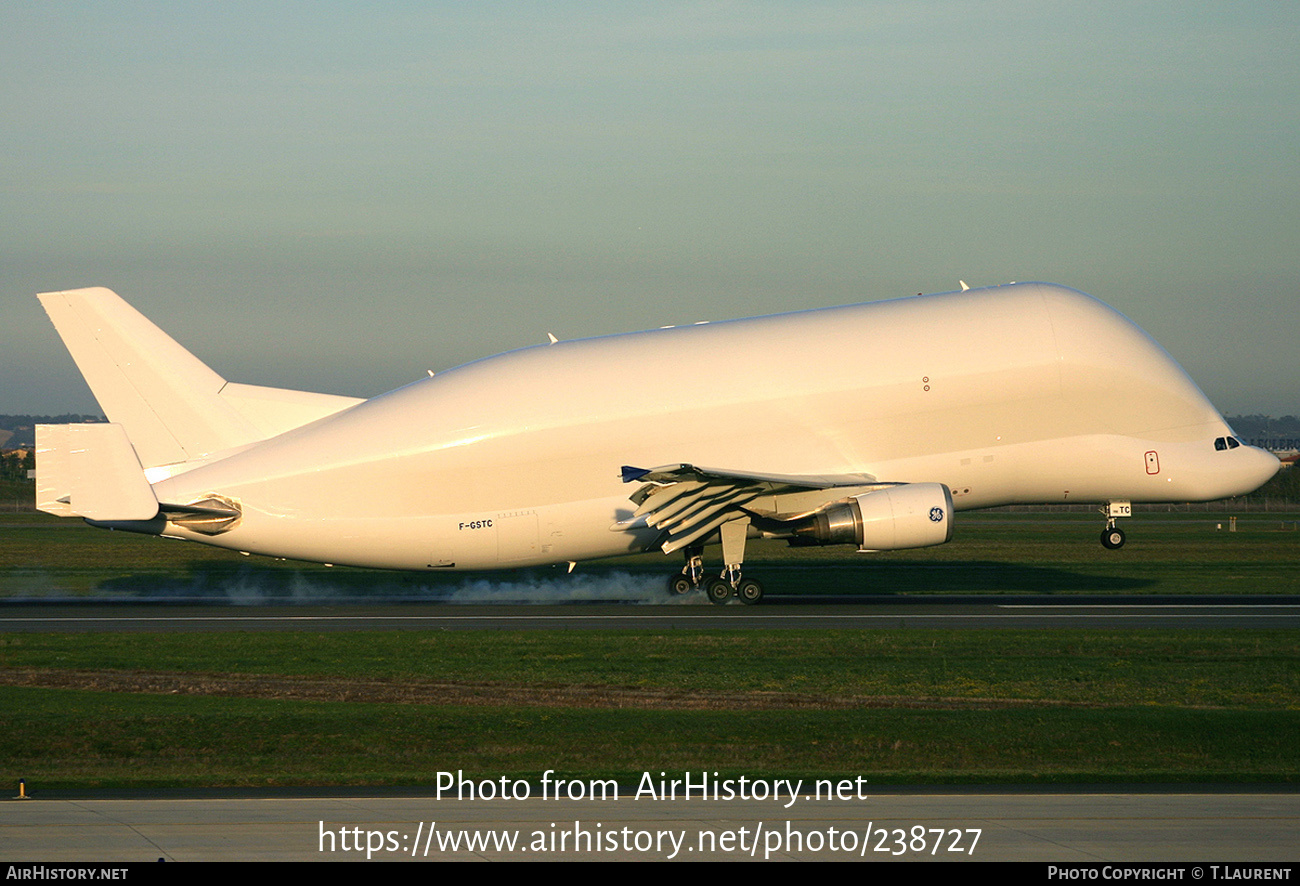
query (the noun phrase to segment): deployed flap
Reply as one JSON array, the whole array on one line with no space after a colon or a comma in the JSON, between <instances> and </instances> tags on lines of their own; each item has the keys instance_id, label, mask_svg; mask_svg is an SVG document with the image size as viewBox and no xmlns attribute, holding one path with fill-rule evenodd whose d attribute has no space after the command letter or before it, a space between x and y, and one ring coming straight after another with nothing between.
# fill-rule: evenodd
<instances>
[{"instance_id":1,"label":"deployed flap","mask_svg":"<svg viewBox=\"0 0 1300 886\"><path fill-rule=\"evenodd\" d=\"M610 527L616 531L625 530L642 519L647 526L667 532L668 538L661 545L666 554L702 540L725 523L751 513L762 513L770 509L755 506L757 499L831 489L861 489L875 485L875 478L866 474L831 475L792 475L739 472L680 464L648 469L623 466L623 482L647 481L629 497L638 507L629 520Z\"/></svg>"},{"instance_id":2,"label":"deployed flap","mask_svg":"<svg viewBox=\"0 0 1300 886\"><path fill-rule=\"evenodd\" d=\"M158 504L124 429L120 424L80 424L76 425L37 425L37 508L62 516L81 516L98 521L132 521L153 519L158 513Z\"/></svg>"}]
</instances>

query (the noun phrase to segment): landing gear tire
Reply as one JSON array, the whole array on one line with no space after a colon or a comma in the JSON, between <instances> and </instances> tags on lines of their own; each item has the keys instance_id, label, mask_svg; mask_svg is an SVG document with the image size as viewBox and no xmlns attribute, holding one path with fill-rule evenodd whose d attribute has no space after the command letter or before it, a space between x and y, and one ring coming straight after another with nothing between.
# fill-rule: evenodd
<instances>
[{"instance_id":1,"label":"landing gear tire","mask_svg":"<svg viewBox=\"0 0 1300 886\"><path fill-rule=\"evenodd\" d=\"M708 581L706 588L706 593L709 600L713 603L719 605L725 604L732 593L732 588L728 582L720 578L715 578Z\"/></svg>"},{"instance_id":2,"label":"landing gear tire","mask_svg":"<svg viewBox=\"0 0 1300 886\"><path fill-rule=\"evenodd\" d=\"M1124 545L1126 538L1125 533L1117 527L1108 527L1101 533L1101 543L1106 549L1115 550L1120 548Z\"/></svg>"},{"instance_id":3,"label":"landing gear tire","mask_svg":"<svg viewBox=\"0 0 1300 886\"><path fill-rule=\"evenodd\" d=\"M760 602L763 596L764 589L762 585L757 579L747 578L741 580L736 590L736 593L741 602L746 605L754 605Z\"/></svg>"},{"instance_id":4,"label":"landing gear tire","mask_svg":"<svg viewBox=\"0 0 1300 886\"><path fill-rule=\"evenodd\" d=\"M669 577L668 586L668 593L672 596L681 596L695 590L695 585L687 575L679 573Z\"/></svg>"}]
</instances>

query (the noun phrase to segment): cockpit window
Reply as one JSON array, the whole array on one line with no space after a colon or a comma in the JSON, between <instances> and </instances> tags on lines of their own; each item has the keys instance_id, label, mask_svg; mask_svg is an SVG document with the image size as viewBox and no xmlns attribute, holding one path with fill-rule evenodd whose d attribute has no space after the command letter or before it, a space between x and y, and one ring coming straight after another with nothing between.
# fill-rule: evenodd
<instances>
[{"instance_id":1,"label":"cockpit window","mask_svg":"<svg viewBox=\"0 0 1300 886\"><path fill-rule=\"evenodd\" d=\"M1227 449L1226 438L1220 437L1216 439L1214 444L1216 451L1223 451Z\"/></svg>"},{"instance_id":2,"label":"cockpit window","mask_svg":"<svg viewBox=\"0 0 1300 886\"><path fill-rule=\"evenodd\" d=\"M1241 445L1239 441L1235 437L1229 436L1227 439L1227 444L1229 449L1235 449Z\"/></svg>"}]
</instances>

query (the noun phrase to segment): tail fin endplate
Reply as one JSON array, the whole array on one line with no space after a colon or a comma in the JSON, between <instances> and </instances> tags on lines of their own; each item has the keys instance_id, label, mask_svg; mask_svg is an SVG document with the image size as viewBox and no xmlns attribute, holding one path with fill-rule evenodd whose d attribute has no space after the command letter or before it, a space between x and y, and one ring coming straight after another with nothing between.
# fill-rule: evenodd
<instances>
[{"instance_id":1,"label":"tail fin endplate","mask_svg":"<svg viewBox=\"0 0 1300 886\"><path fill-rule=\"evenodd\" d=\"M37 470L37 509L61 516L77 516L106 521L149 521L158 514L159 506L130 441L121 424L36 425Z\"/></svg>"}]
</instances>

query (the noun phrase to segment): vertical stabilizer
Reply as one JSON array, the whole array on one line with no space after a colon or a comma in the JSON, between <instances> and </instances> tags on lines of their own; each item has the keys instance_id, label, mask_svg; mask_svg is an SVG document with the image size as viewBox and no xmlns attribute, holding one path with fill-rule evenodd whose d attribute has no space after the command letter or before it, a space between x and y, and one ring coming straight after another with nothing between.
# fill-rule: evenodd
<instances>
[{"instance_id":1,"label":"vertical stabilizer","mask_svg":"<svg viewBox=\"0 0 1300 886\"><path fill-rule=\"evenodd\" d=\"M40 294L42 304L109 420L122 426L144 467L182 462L265 437L253 424L219 394L226 381L109 289L98 287Z\"/></svg>"}]
</instances>

